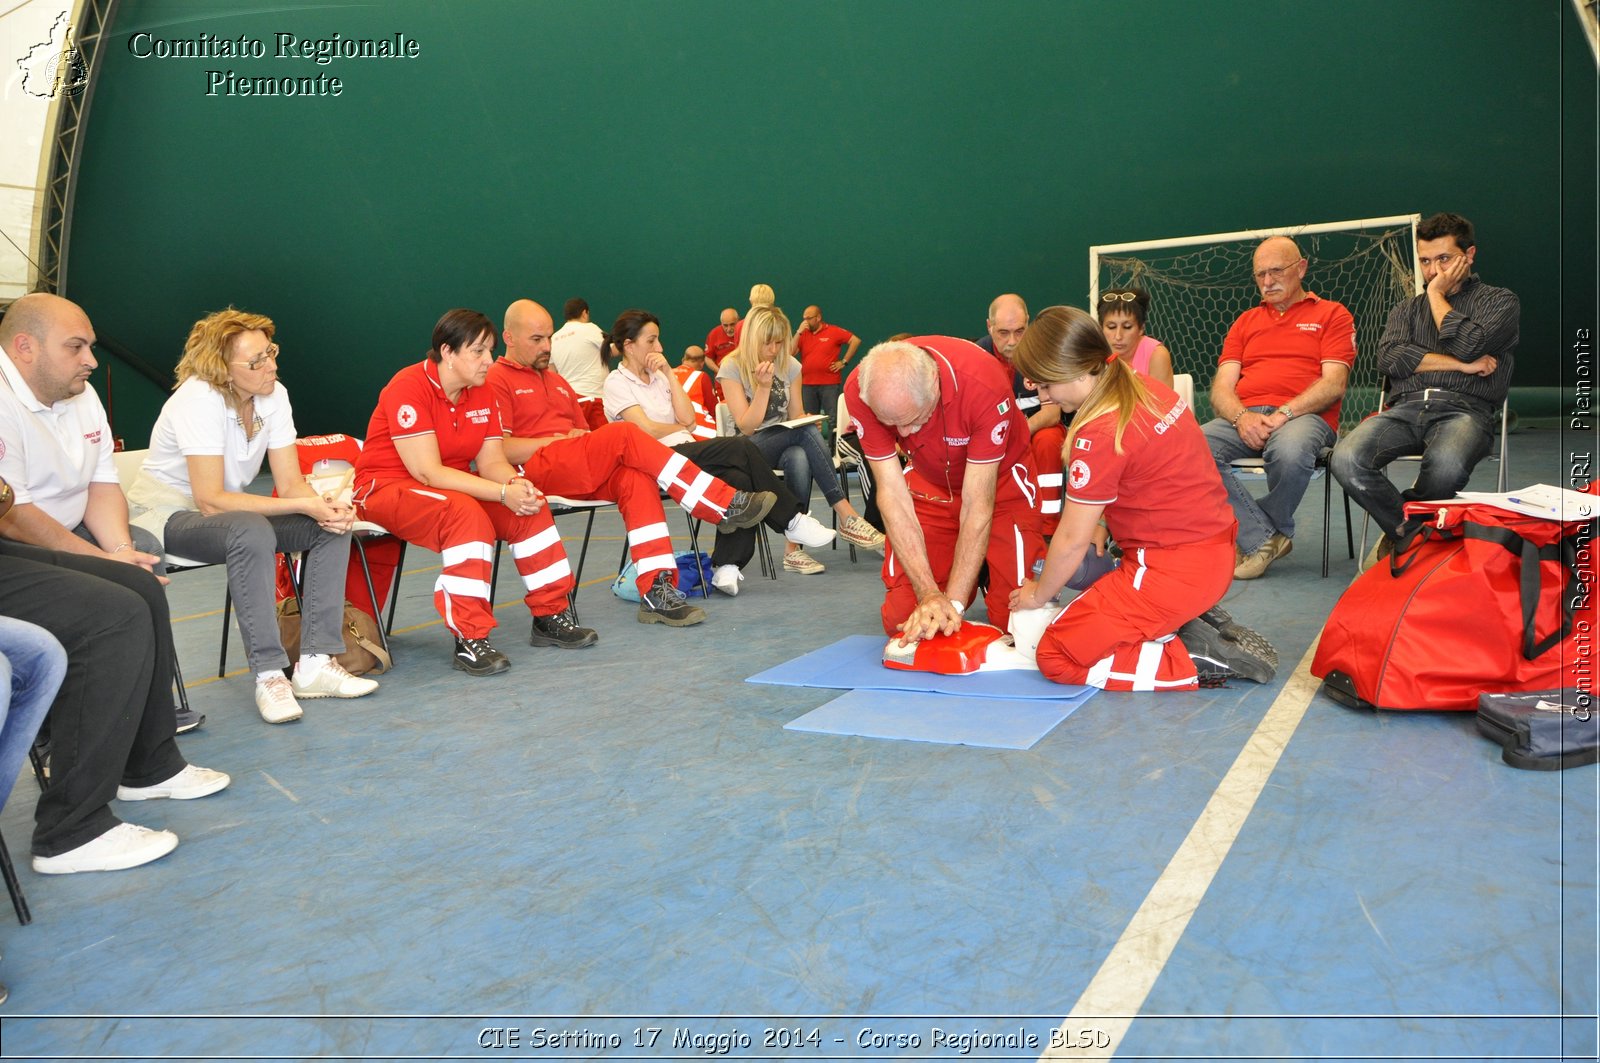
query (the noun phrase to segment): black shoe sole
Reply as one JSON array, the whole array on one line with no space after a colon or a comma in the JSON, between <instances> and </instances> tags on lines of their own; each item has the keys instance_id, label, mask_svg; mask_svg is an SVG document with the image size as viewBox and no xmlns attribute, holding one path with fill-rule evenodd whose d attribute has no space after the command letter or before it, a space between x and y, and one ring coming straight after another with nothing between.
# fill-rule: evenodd
<instances>
[{"instance_id":1,"label":"black shoe sole","mask_svg":"<svg viewBox=\"0 0 1600 1063\"><path fill-rule=\"evenodd\" d=\"M1265 639L1249 629L1240 628L1243 637L1232 639L1225 638L1221 632L1202 621L1194 620L1179 629L1178 635L1191 655L1221 664L1236 676L1260 683L1270 682L1276 675L1276 652ZM1197 670L1205 677L1207 672L1215 670L1200 667L1197 662Z\"/></svg>"},{"instance_id":2,"label":"black shoe sole","mask_svg":"<svg viewBox=\"0 0 1600 1063\"><path fill-rule=\"evenodd\" d=\"M717 525L718 532L729 532L753 527L761 523L771 511L777 500L776 494L771 492L755 492L758 502L755 508L748 510L737 518L727 519Z\"/></svg>"},{"instance_id":3,"label":"black shoe sole","mask_svg":"<svg viewBox=\"0 0 1600 1063\"><path fill-rule=\"evenodd\" d=\"M705 612L696 607L685 615L676 616L652 610L642 605L638 612L638 621L645 624L660 623L672 627L682 627L693 626L703 622L706 618Z\"/></svg>"},{"instance_id":4,"label":"black shoe sole","mask_svg":"<svg viewBox=\"0 0 1600 1063\"><path fill-rule=\"evenodd\" d=\"M488 665L471 665L457 657L453 659L453 667L475 677L490 676L508 671L510 667L509 661L503 657Z\"/></svg>"},{"instance_id":5,"label":"black shoe sole","mask_svg":"<svg viewBox=\"0 0 1600 1063\"><path fill-rule=\"evenodd\" d=\"M594 645L598 640L598 634L591 631L586 638L579 640L562 640L552 637L539 634L530 634L529 641L530 646L541 646L565 649L572 649L583 648Z\"/></svg>"}]
</instances>

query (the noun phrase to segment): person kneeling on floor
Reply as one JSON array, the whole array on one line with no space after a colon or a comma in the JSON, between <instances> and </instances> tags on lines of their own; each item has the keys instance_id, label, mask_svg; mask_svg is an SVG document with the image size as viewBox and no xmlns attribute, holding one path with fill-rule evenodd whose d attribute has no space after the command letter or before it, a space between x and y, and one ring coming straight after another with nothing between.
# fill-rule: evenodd
<instances>
[{"instance_id":1,"label":"person kneeling on floor","mask_svg":"<svg viewBox=\"0 0 1600 1063\"><path fill-rule=\"evenodd\" d=\"M1059 611L1041 637L1036 654L1040 671L1053 681L1117 690L1182 690L1240 677L1266 683L1275 673L1276 655L1266 641L1215 607L1231 583L1236 522L1205 439L1190 410L1168 386L1138 375L1116 357L1094 317L1074 307L1050 307L1039 315L1016 350L1016 366L1067 414L1076 411L1062 454L1067 477L1062 517L1040 573L1011 594L1012 610L1045 608L1079 568L1102 519L1124 552L1122 562Z\"/></svg>"}]
</instances>

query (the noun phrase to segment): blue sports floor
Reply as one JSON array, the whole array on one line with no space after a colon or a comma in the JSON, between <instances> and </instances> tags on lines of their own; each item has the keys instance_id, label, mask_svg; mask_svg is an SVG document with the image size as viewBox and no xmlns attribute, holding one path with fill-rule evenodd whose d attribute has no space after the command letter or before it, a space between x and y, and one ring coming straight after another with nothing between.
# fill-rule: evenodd
<instances>
[{"instance_id":1,"label":"blue sports floor","mask_svg":"<svg viewBox=\"0 0 1600 1063\"><path fill-rule=\"evenodd\" d=\"M533 649L510 565L498 584L509 674L476 680L448 668L449 640L431 609L434 556L409 552L400 591L396 668L367 700L309 703L302 723L271 728L256 717L236 635L229 677L213 680L223 580L220 568L178 575L170 590L181 656L205 729L180 741L192 761L232 773L233 786L206 800L119 806L126 819L179 833L178 851L140 870L59 877L35 876L25 858L37 785L24 777L0 820L36 918L27 928L1 917L0 1057L44 1059L311 1059L1012 1058L1428 1060L1596 1059L1597 768L1545 774L1509 769L1465 714L1370 714L1336 706L1297 667L1354 567L1337 542L1332 579L1319 579L1320 481L1302 504L1296 550L1259 582L1236 584L1226 605L1274 639L1284 662L1277 682L1171 695L1098 694L1027 751L797 733L783 725L835 696L826 690L745 684L745 677L877 624L877 556L820 551L827 573L766 580L752 567L737 599L713 598L707 624L683 631L642 625L604 587L622 533L613 512L601 515L578 607L602 640L588 651ZM1561 482L1570 440L1535 429L1513 435L1511 483ZM575 556L584 518L562 518ZM1492 490L1496 469L1486 463L1471 486Z\"/></svg>"}]
</instances>

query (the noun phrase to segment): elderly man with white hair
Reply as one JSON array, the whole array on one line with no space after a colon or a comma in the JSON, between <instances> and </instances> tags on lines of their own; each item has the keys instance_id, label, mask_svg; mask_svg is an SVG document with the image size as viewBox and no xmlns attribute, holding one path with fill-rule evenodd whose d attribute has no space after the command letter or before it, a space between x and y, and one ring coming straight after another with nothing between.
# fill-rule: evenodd
<instances>
[{"instance_id":1,"label":"elderly man with white hair","mask_svg":"<svg viewBox=\"0 0 1600 1063\"><path fill-rule=\"evenodd\" d=\"M972 342L945 336L923 336L876 345L845 385L845 397L852 424L877 481L878 500L889 542L883 568L886 596L881 610L885 632L910 640L955 631L975 593L980 568L987 559L989 576L986 600L989 622L1004 628L1009 618L1009 599L1043 549L1026 418L1017 410L1007 369ZM911 466L903 471L896 455L896 441L910 454Z\"/></svg>"}]
</instances>

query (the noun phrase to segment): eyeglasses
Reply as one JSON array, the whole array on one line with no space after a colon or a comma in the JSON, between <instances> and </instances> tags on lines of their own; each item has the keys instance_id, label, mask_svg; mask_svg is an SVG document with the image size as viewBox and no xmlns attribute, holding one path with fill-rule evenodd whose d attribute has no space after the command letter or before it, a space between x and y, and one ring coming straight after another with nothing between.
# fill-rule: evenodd
<instances>
[{"instance_id":1,"label":"eyeglasses","mask_svg":"<svg viewBox=\"0 0 1600 1063\"><path fill-rule=\"evenodd\" d=\"M260 370L270 359L275 365L279 362L280 348L277 344L271 344L258 355L246 363L235 363L253 371Z\"/></svg>"},{"instance_id":2,"label":"eyeglasses","mask_svg":"<svg viewBox=\"0 0 1600 1063\"><path fill-rule=\"evenodd\" d=\"M1286 265L1259 270L1253 274L1255 280L1259 282L1270 279L1275 281L1280 279L1287 273L1304 261L1303 259L1298 259Z\"/></svg>"},{"instance_id":3,"label":"eyeglasses","mask_svg":"<svg viewBox=\"0 0 1600 1063\"><path fill-rule=\"evenodd\" d=\"M1138 298L1138 293L1133 291L1113 291L1102 294L1100 301L1103 303L1119 302L1135 302Z\"/></svg>"}]
</instances>

